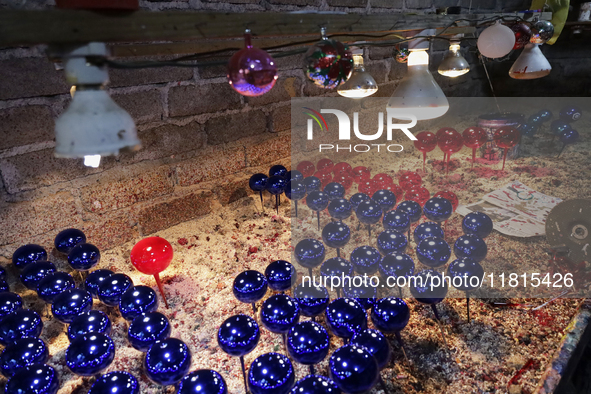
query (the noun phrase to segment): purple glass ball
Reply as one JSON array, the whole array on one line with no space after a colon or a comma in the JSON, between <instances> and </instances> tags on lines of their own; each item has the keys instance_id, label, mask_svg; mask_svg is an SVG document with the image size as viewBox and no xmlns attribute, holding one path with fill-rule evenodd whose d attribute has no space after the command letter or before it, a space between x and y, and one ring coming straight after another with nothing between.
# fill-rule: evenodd
<instances>
[{"instance_id":1,"label":"purple glass ball","mask_svg":"<svg viewBox=\"0 0 591 394\"><path fill-rule=\"evenodd\" d=\"M337 298L330 303L326 310L326 322L329 328L333 333L335 335L342 338L350 338L357 332L367 328L367 316L365 308L356 300L351 298Z\"/></svg>"},{"instance_id":2,"label":"purple glass ball","mask_svg":"<svg viewBox=\"0 0 591 394\"><path fill-rule=\"evenodd\" d=\"M431 268L434 268L442 266L446 264L451 256L451 249L444 239L437 237L431 237L421 240L416 248L417 258L423 264Z\"/></svg>"},{"instance_id":3,"label":"purple glass ball","mask_svg":"<svg viewBox=\"0 0 591 394\"><path fill-rule=\"evenodd\" d=\"M482 212L472 212L467 214L462 221L462 228L465 234L471 234L476 235L482 238L486 238L493 230L493 223L491 218L486 214Z\"/></svg>"},{"instance_id":4,"label":"purple glass ball","mask_svg":"<svg viewBox=\"0 0 591 394\"><path fill-rule=\"evenodd\" d=\"M484 269L479 263L470 258L462 258L453 261L448 267L447 273L450 278L452 278L451 282L453 286L459 290L466 291L473 290L480 287L484 274Z\"/></svg>"},{"instance_id":5,"label":"purple glass ball","mask_svg":"<svg viewBox=\"0 0 591 394\"><path fill-rule=\"evenodd\" d=\"M73 247L81 243L86 242L86 236L81 230L73 228L69 228L58 233L54 240L54 245L57 250L62 253L67 254L71 251Z\"/></svg>"},{"instance_id":6,"label":"purple glass ball","mask_svg":"<svg viewBox=\"0 0 591 394\"><path fill-rule=\"evenodd\" d=\"M487 246L484 240L476 235L469 234L460 236L456 241L454 245L454 253L457 258L469 257L478 262L482 261L487 255Z\"/></svg>"},{"instance_id":7,"label":"purple glass ball","mask_svg":"<svg viewBox=\"0 0 591 394\"><path fill-rule=\"evenodd\" d=\"M27 265L33 262L40 260L47 260L47 253L45 249L39 245L33 244L28 244L20 247L14 252L12 258L12 262L17 268L22 269Z\"/></svg>"},{"instance_id":8,"label":"purple glass ball","mask_svg":"<svg viewBox=\"0 0 591 394\"><path fill-rule=\"evenodd\" d=\"M228 65L227 79L230 85L235 91L244 96L253 97L263 95L272 89L277 79L277 67L273 58L264 50L252 47L251 42L250 33L245 33L245 48L238 51L230 58Z\"/></svg>"},{"instance_id":9,"label":"purple glass ball","mask_svg":"<svg viewBox=\"0 0 591 394\"><path fill-rule=\"evenodd\" d=\"M398 332L405 328L409 321L410 317L410 311L405 301L399 298L393 297L386 297L378 300L372 309L371 314L371 319L375 327L379 330L386 333Z\"/></svg>"},{"instance_id":10,"label":"purple glass ball","mask_svg":"<svg viewBox=\"0 0 591 394\"><path fill-rule=\"evenodd\" d=\"M85 312L88 312L92 307L93 300L91 295L87 291L74 288L66 290L54 298L51 308L52 313L55 318L61 322L67 324L72 322L76 317Z\"/></svg>"}]
</instances>

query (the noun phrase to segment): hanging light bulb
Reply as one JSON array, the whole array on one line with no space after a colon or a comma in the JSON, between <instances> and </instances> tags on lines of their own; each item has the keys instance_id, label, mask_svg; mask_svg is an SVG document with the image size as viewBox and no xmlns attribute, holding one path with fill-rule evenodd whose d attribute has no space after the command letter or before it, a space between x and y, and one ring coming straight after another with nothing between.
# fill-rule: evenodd
<instances>
[{"instance_id":1,"label":"hanging light bulb","mask_svg":"<svg viewBox=\"0 0 591 394\"><path fill-rule=\"evenodd\" d=\"M443 92L433 77L428 67L429 61L429 56L427 52L429 45L429 41L425 39L415 39L409 43L408 69L407 74L400 83L389 100L387 107L388 114L395 118L409 120L408 115L413 115L419 120L433 119L441 116L445 114L449 108L449 103ZM435 34L433 29L421 31L420 36L431 35Z\"/></svg>"},{"instance_id":2,"label":"hanging light bulb","mask_svg":"<svg viewBox=\"0 0 591 394\"><path fill-rule=\"evenodd\" d=\"M378 88L377 83L370 73L364 69L363 50L359 48L352 48L352 52L354 64L353 72L347 81L339 86L337 90L338 94L344 97L357 99L360 98L367 97L377 92Z\"/></svg>"},{"instance_id":3,"label":"hanging light bulb","mask_svg":"<svg viewBox=\"0 0 591 394\"><path fill-rule=\"evenodd\" d=\"M469 64L464 57L460 54L460 41L451 41L450 46L448 51L445 55L443 60L439 66L438 69L439 74L448 77L454 78L468 73L470 69Z\"/></svg>"},{"instance_id":4,"label":"hanging light bulb","mask_svg":"<svg viewBox=\"0 0 591 394\"><path fill-rule=\"evenodd\" d=\"M71 103L61 116L56 121L56 139L55 156L59 158L85 158L85 165L96 166L100 163L100 156L116 155L124 150L136 150L141 146L133 119L127 112L114 102L105 90L105 85L108 81L108 72L106 66L98 66L87 61L87 56L107 56L107 51L105 43L90 43L85 45L69 48L61 55L65 61L66 80L77 88L71 91L73 98Z\"/></svg>"},{"instance_id":5,"label":"hanging light bulb","mask_svg":"<svg viewBox=\"0 0 591 394\"><path fill-rule=\"evenodd\" d=\"M509 70L509 76L515 79L535 79L547 76L551 71L552 67L541 51L538 44L528 43L525 46L522 52Z\"/></svg>"}]
</instances>

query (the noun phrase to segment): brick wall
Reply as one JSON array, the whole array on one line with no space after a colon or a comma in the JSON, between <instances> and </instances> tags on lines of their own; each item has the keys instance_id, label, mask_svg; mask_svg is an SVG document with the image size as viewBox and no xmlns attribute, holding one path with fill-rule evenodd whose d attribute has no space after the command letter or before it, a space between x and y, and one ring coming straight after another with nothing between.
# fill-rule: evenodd
<instances>
[{"instance_id":1,"label":"brick wall","mask_svg":"<svg viewBox=\"0 0 591 394\"><path fill-rule=\"evenodd\" d=\"M176 68L133 70L110 70L110 95L135 118L143 147L140 151L103 159L99 169L83 167L82 160L57 159L53 157L54 139L53 133L54 121L64 110L70 100L63 73L45 58L43 45L31 48L3 48L0 52L0 254L9 257L14 249L24 242L37 242L48 245L59 230L72 226L81 227L100 248L107 248L207 214L220 204L228 204L251 193L246 182L252 173L267 171L270 164L280 162L289 165L290 145L290 97L326 94L307 83L301 68L301 57L279 60L280 76L275 89L261 98L245 98L233 92L226 82L224 67L196 69ZM442 6L461 5L466 12L471 1L446 0L193 0L162 2L142 0L141 7L149 10L190 9L237 11L284 11L308 9L343 11L355 13L431 12ZM404 74L406 66L394 62L391 48L372 48L366 51L366 65L380 85L379 96L388 97ZM454 80L435 76L448 96L485 96L491 94L482 69L473 54L466 54L473 65L473 72ZM527 8L527 1L474 1L474 10L491 11ZM436 42L432 52L432 67L434 71L447 46ZM51 7L51 1L30 1L24 5L30 8ZM559 73L581 73L583 68L561 67ZM10 7L10 0L0 0L0 8Z\"/></svg>"}]
</instances>

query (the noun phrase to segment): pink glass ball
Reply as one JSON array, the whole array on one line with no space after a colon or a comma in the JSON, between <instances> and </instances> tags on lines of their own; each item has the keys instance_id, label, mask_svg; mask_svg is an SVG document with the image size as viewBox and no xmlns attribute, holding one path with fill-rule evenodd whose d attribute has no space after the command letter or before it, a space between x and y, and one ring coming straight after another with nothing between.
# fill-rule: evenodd
<instances>
[{"instance_id":1,"label":"pink glass ball","mask_svg":"<svg viewBox=\"0 0 591 394\"><path fill-rule=\"evenodd\" d=\"M452 206L454 213L460 203L456 194L450 191L439 191L433 196L436 197L441 197L447 199L452 205Z\"/></svg>"},{"instance_id":2,"label":"pink glass ball","mask_svg":"<svg viewBox=\"0 0 591 394\"><path fill-rule=\"evenodd\" d=\"M463 131L462 136L465 145L469 148L475 149L481 147L486 143L488 138L485 130L479 127L468 127Z\"/></svg>"},{"instance_id":3,"label":"pink glass ball","mask_svg":"<svg viewBox=\"0 0 591 394\"><path fill-rule=\"evenodd\" d=\"M451 154L459 151L463 146L464 142L461 134L452 128L441 128L437 133L437 143L439 147L443 152L447 154Z\"/></svg>"},{"instance_id":4,"label":"pink glass ball","mask_svg":"<svg viewBox=\"0 0 591 394\"><path fill-rule=\"evenodd\" d=\"M508 149L513 147L519 142L520 138L520 132L516 129L512 127L501 127L495 131L493 138L497 146L504 149Z\"/></svg>"},{"instance_id":5,"label":"pink glass ball","mask_svg":"<svg viewBox=\"0 0 591 394\"><path fill-rule=\"evenodd\" d=\"M268 53L263 50L251 47L250 33L245 33L245 48L235 53L229 60L227 76L229 82L232 88L241 95L252 97L263 95L272 89L276 82L277 78L277 67L273 59Z\"/></svg>"},{"instance_id":6,"label":"pink glass ball","mask_svg":"<svg viewBox=\"0 0 591 394\"><path fill-rule=\"evenodd\" d=\"M428 131L423 131L414 136L418 139L413 142L416 149L424 153L430 152L430 151L434 150L437 145L437 139L436 135Z\"/></svg>"},{"instance_id":7,"label":"pink glass ball","mask_svg":"<svg viewBox=\"0 0 591 394\"><path fill-rule=\"evenodd\" d=\"M402 189L406 191L421 186L422 182L422 178L418 173L410 171L406 171L400 175L399 180L399 184Z\"/></svg>"}]
</instances>

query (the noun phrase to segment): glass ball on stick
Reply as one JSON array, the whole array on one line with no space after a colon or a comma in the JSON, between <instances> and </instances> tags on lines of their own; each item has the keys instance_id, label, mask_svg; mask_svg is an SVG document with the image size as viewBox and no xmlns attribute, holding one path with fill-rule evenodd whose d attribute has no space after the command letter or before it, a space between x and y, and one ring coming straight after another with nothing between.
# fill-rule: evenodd
<instances>
[{"instance_id":1,"label":"glass ball on stick","mask_svg":"<svg viewBox=\"0 0 591 394\"><path fill-rule=\"evenodd\" d=\"M201 369L196 371L191 372L187 375L178 383L177 392L176 394L204 394L208 393L217 394L227 394L228 392L226 383L223 377L217 372L213 370Z\"/></svg>"},{"instance_id":2,"label":"glass ball on stick","mask_svg":"<svg viewBox=\"0 0 591 394\"><path fill-rule=\"evenodd\" d=\"M351 237L351 232L349 228L345 223L340 221L336 222L330 222L323 228L322 232L322 236L324 243L329 247L337 249L337 256L340 257L340 249L344 247L349 241Z\"/></svg>"},{"instance_id":3,"label":"glass ball on stick","mask_svg":"<svg viewBox=\"0 0 591 394\"><path fill-rule=\"evenodd\" d=\"M301 364L310 366L310 374L314 374L314 365L325 359L328 354L330 345L329 335L323 326L313 321L306 321L295 324L289 331L287 335L287 350L292 359Z\"/></svg>"},{"instance_id":4,"label":"glass ball on stick","mask_svg":"<svg viewBox=\"0 0 591 394\"><path fill-rule=\"evenodd\" d=\"M298 285L294 290L293 295L300 307L301 314L304 316L310 317L312 321L315 321L317 316L324 312L330 300L330 296L326 287L319 285L313 283L312 278L310 278L310 282L305 282Z\"/></svg>"},{"instance_id":5,"label":"glass ball on stick","mask_svg":"<svg viewBox=\"0 0 591 394\"><path fill-rule=\"evenodd\" d=\"M154 343L145 354L143 364L146 375L151 381L159 385L164 386L172 385L178 383L189 371L191 364L192 355L190 350L184 342L176 338L168 338Z\"/></svg>"},{"instance_id":6,"label":"glass ball on stick","mask_svg":"<svg viewBox=\"0 0 591 394\"><path fill-rule=\"evenodd\" d=\"M379 370L377 362L374 356L365 348L350 344L341 347L334 352L330 358L329 365L329 376L343 392L355 394L368 392L376 385L379 379Z\"/></svg>"},{"instance_id":7,"label":"glass ball on stick","mask_svg":"<svg viewBox=\"0 0 591 394\"><path fill-rule=\"evenodd\" d=\"M310 238L299 241L294 250L294 255L297 262L305 268L308 268L310 277L312 277L312 270L322 264L325 258L326 250L323 243L317 240Z\"/></svg>"},{"instance_id":8,"label":"glass ball on stick","mask_svg":"<svg viewBox=\"0 0 591 394\"><path fill-rule=\"evenodd\" d=\"M290 360L287 356L277 353L267 353L257 357L251 364L248 374L248 385L252 394L287 394L293 386L295 381L295 372Z\"/></svg>"},{"instance_id":9,"label":"glass ball on stick","mask_svg":"<svg viewBox=\"0 0 591 394\"><path fill-rule=\"evenodd\" d=\"M159 274L169 266L173 258L174 253L171 244L164 238L153 236L144 239L135 244L131 251L130 259L135 268L142 273L149 275L153 275L166 307L169 308Z\"/></svg>"},{"instance_id":10,"label":"glass ball on stick","mask_svg":"<svg viewBox=\"0 0 591 394\"><path fill-rule=\"evenodd\" d=\"M464 145L471 149L472 149L472 159L471 168L473 168L474 163L476 159L476 150L481 147L486 143L488 138L486 133L483 128L479 127L468 127L463 131L462 136Z\"/></svg>"},{"instance_id":11,"label":"glass ball on stick","mask_svg":"<svg viewBox=\"0 0 591 394\"><path fill-rule=\"evenodd\" d=\"M350 298L337 298L328 305L326 312L326 323L333 334L344 339L345 343L357 332L366 328L367 328L367 315L365 309L357 300Z\"/></svg>"},{"instance_id":12,"label":"glass ball on stick","mask_svg":"<svg viewBox=\"0 0 591 394\"><path fill-rule=\"evenodd\" d=\"M519 131L515 128L511 127L501 127L495 131L493 139L497 146L504 150L503 157L503 163L502 170L504 170L506 158L509 149L513 147L518 144L521 136Z\"/></svg>"},{"instance_id":13,"label":"glass ball on stick","mask_svg":"<svg viewBox=\"0 0 591 394\"><path fill-rule=\"evenodd\" d=\"M484 275L484 269L479 263L470 258L459 258L461 259L454 260L448 267L447 273L451 280L452 285L459 290L464 291L466 295L467 317L468 322L471 322L470 315L470 303L469 292L478 288L481 286Z\"/></svg>"},{"instance_id":14,"label":"glass ball on stick","mask_svg":"<svg viewBox=\"0 0 591 394\"><path fill-rule=\"evenodd\" d=\"M262 208L264 211L264 205L262 192L266 189L266 185L268 180L268 176L264 174L260 173L255 174L250 177L249 181L249 186L253 191L258 192L259 192L261 203Z\"/></svg>"},{"instance_id":15,"label":"glass ball on stick","mask_svg":"<svg viewBox=\"0 0 591 394\"><path fill-rule=\"evenodd\" d=\"M256 308L255 303L262 299L267 292L268 284L266 276L255 270L248 270L242 272L235 277L233 284L233 293L237 300L241 302L251 304L253 312L256 316Z\"/></svg>"},{"instance_id":16,"label":"glass ball on stick","mask_svg":"<svg viewBox=\"0 0 591 394\"><path fill-rule=\"evenodd\" d=\"M423 172L425 172L425 168L426 158L427 153L433 151L437 146L437 139L436 135L428 131L422 131L416 135L417 140L413 141L415 148L421 152L423 156Z\"/></svg>"}]
</instances>

